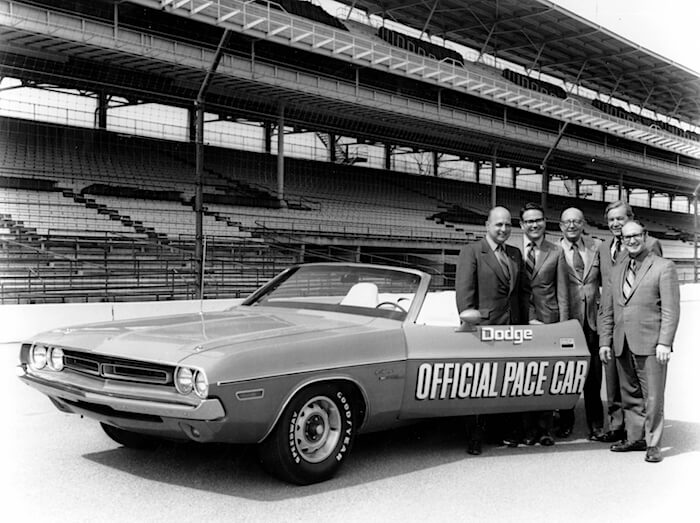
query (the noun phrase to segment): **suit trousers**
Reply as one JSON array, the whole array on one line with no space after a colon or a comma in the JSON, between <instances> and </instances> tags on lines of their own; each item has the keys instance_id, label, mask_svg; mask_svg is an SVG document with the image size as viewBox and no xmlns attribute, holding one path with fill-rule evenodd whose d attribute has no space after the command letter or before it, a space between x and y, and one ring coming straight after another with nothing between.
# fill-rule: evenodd
<instances>
[{"instance_id":1,"label":"suit trousers","mask_svg":"<svg viewBox=\"0 0 700 523\"><path fill-rule=\"evenodd\" d=\"M616 362L616 357L613 351L612 358L604 367L607 401L608 431L624 430L625 426L623 413L618 366Z\"/></svg>"},{"instance_id":2,"label":"suit trousers","mask_svg":"<svg viewBox=\"0 0 700 523\"><path fill-rule=\"evenodd\" d=\"M590 356L589 365L589 369L584 386L584 402L587 425L589 433L596 432L602 429L604 424L604 410L600 393L602 381L602 364L599 355L598 345L599 337L596 329L591 328L588 321L584 320L583 328ZM565 428L567 427L572 428L574 424L574 409L560 411L560 427Z\"/></svg>"},{"instance_id":3,"label":"suit trousers","mask_svg":"<svg viewBox=\"0 0 700 523\"><path fill-rule=\"evenodd\" d=\"M628 440L635 441L645 439L647 446L660 446L664 422L664 393L668 364L662 364L657 360L656 355L637 355L631 352L625 339L623 351L616 360L620 377L622 403Z\"/></svg>"}]
</instances>

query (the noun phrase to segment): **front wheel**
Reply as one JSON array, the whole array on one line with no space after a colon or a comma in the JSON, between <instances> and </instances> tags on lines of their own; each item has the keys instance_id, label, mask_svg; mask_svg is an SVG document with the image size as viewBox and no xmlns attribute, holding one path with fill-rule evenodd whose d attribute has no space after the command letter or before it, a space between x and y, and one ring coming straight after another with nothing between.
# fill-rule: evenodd
<instances>
[{"instance_id":1,"label":"front wheel","mask_svg":"<svg viewBox=\"0 0 700 523\"><path fill-rule=\"evenodd\" d=\"M128 448L149 450L157 448L161 442L158 438L151 436L129 431L104 423L100 423L103 430L112 440Z\"/></svg>"},{"instance_id":2,"label":"front wheel","mask_svg":"<svg viewBox=\"0 0 700 523\"><path fill-rule=\"evenodd\" d=\"M355 436L357 410L351 397L341 387L330 385L314 385L298 393L285 409L274 430L260 446L260 454L263 465L267 471L283 480L302 485L325 481L334 475L351 449Z\"/></svg>"}]
</instances>

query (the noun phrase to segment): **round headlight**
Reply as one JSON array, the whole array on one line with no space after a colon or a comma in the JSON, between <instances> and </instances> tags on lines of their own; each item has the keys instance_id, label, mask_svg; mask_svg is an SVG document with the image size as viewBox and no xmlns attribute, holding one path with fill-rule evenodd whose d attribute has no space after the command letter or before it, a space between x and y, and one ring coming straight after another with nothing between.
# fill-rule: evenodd
<instances>
[{"instance_id":1,"label":"round headlight","mask_svg":"<svg viewBox=\"0 0 700 523\"><path fill-rule=\"evenodd\" d=\"M208 381L206 376L203 371L196 371L194 377L194 387L195 393L200 397L205 399L208 394Z\"/></svg>"},{"instance_id":2,"label":"round headlight","mask_svg":"<svg viewBox=\"0 0 700 523\"><path fill-rule=\"evenodd\" d=\"M47 360L49 368L55 371L59 371L63 370L64 366L64 354L63 350L59 347L52 347L49 351Z\"/></svg>"},{"instance_id":3,"label":"round headlight","mask_svg":"<svg viewBox=\"0 0 700 523\"><path fill-rule=\"evenodd\" d=\"M194 385L194 380L193 371L189 368L184 367L180 367L176 370L175 377L175 384L177 391L183 394L188 394L192 392Z\"/></svg>"},{"instance_id":4,"label":"round headlight","mask_svg":"<svg viewBox=\"0 0 700 523\"><path fill-rule=\"evenodd\" d=\"M47 362L47 351L46 346L38 344L32 346L30 353L30 364L32 368L37 369L41 369L45 367Z\"/></svg>"}]
</instances>

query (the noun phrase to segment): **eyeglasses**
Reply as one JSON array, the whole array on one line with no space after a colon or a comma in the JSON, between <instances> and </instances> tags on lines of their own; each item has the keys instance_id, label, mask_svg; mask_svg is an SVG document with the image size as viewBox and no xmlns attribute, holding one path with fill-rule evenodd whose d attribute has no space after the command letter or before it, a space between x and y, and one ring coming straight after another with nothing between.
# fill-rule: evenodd
<instances>
[{"instance_id":1,"label":"eyeglasses","mask_svg":"<svg viewBox=\"0 0 700 523\"><path fill-rule=\"evenodd\" d=\"M632 241L633 240L641 240L644 236L644 232L635 234L627 235L622 235L622 241L626 243L628 243Z\"/></svg>"},{"instance_id":2,"label":"eyeglasses","mask_svg":"<svg viewBox=\"0 0 700 523\"><path fill-rule=\"evenodd\" d=\"M564 226L573 226L571 225L577 226L581 226L584 224L584 220L578 219L573 219L571 220L563 220L559 223Z\"/></svg>"},{"instance_id":3,"label":"eyeglasses","mask_svg":"<svg viewBox=\"0 0 700 523\"><path fill-rule=\"evenodd\" d=\"M520 221L525 225L528 226L532 226L541 223L542 223L546 220L543 218L539 218L537 219L528 220L524 220Z\"/></svg>"}]
</instances>

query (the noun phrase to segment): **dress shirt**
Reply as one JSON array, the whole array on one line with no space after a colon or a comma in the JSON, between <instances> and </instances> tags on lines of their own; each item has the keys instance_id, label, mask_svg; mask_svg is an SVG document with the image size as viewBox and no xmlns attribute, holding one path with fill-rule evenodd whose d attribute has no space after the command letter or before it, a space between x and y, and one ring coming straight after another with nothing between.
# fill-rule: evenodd
<instances>
[{"instance_id":1,"label":"dress shirt","mask_svg":"<svg viewBox=\"0 0 700 523\"><path fill-rule=\"evenodd\" d=\"M565 236L562 240L562 245L564 252L565 258L569 266L575 270L574 262L573 260L572 243ZM586 242L582 235L576 243L580 254L584 263L584 267L588 267L591 262L589 253L586 248Z\"/></svg>"}]
</instances>

